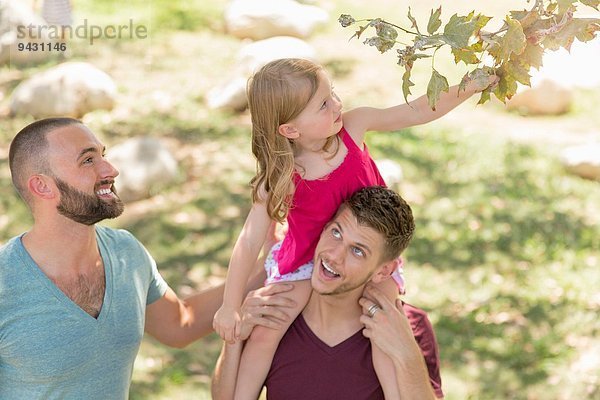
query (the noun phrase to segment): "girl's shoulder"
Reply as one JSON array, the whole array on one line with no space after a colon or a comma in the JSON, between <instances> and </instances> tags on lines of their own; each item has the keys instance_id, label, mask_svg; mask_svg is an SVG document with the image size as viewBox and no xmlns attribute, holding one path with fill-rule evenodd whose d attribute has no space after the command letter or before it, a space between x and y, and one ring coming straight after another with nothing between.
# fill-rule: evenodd
<instances>
[{"instance_id":1,"label":"girl's shoulder","mask_svg":"<svg viewBox=\"0 0 600 400\"><path fill-rule=\"evenodd\" d=\"M363 142L366 131L368 130L370 109L369 107L360 107L348 111L344 113L342 118L345 130L359 147Z\"/></svg>"}]
</instances>

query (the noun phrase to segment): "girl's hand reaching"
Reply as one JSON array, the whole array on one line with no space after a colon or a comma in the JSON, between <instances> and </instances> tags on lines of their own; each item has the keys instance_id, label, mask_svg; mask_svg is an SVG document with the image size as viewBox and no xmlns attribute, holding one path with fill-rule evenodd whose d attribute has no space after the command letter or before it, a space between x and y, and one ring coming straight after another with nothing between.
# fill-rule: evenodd
<instances>
[{"instance_id":1,"label":"girl's hand reaching","mask_svg":"<svg viewBox=\"0 0 600 400\"><path fill-rule=\"evenodd\" d=\"M225 341L231 344L235 343L239 336L239 332L241 320L239 310L225 305L222 305L215 314L213 320L213 327L217 334Z\"/></svg>"}]
</instances>

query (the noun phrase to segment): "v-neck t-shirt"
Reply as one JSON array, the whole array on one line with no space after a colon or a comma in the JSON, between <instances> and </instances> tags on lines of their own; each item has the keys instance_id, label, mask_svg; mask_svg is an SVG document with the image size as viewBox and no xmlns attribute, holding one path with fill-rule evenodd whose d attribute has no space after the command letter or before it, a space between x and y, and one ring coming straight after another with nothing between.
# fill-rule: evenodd
<instances>
[{"instance_id":1,"label":"v-neck t-shirt","mask_svg":"<svg viewBox=\"0 0 600 400\"><path fill-rule=\"evenodd\" d=\"M280 343L275 355L265 383L268 400L334 400L338 399L371 400L383 400L384 396L372 363L370 340L364 337L361 330L335 346L330 346L317 337L300 314L290 327Z\"/></svg>"},{"instance_id":2,"label":"v-neck t-shirt","mask_svg":"<svg viewBox=\"0 0 600 400\"><path fill-rule=\"evenodd\" d=\"M156 263L141 243L127 231L96 226L97 243L105 269L105 292L102 307L97 318L92 317L66 296L40 269L23 246L21 236L13 238L0 249L0 398L8 400L17 399L87 399L127 399L134 362L143 336L146 306L161 298L167 290L167 284L157 271Z\"/></svg>"}]
</instances>

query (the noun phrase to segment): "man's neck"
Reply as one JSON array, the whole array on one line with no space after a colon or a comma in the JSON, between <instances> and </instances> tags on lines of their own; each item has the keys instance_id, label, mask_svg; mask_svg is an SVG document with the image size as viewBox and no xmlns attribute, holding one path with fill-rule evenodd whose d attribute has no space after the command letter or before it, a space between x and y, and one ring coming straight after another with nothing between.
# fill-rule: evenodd
<instances>
[{"instance_id":1,"label":"man's neck","mask_svg":"<svg viewBox=\"0 0 600 400\"><path fill-rule=\"evenodd\" d=\"M98 260L99 252L96 241L95 225L88 226L71 221L61 223L43 224L35 223L31 230L23 236L23 244L34 260L43 271L50 275L58 275L62 272L77 273L93 264Z\"/></svg>"},{"instance_id":2,"label":"man's neck","mask_svg":"<svg viewBox=\"0 0 600 400\"><path fill-rule=\"evenodd\" d=\"M357 303L362 294L363 288L358 288L353 291L339 295L322 295L313 291L307 305L303 311L302 314L306 322L315 335L325 343L332 347L347 339L358 331L363 327L359 320L362 313L361 306Z\"/></svg>"}]
</instances>

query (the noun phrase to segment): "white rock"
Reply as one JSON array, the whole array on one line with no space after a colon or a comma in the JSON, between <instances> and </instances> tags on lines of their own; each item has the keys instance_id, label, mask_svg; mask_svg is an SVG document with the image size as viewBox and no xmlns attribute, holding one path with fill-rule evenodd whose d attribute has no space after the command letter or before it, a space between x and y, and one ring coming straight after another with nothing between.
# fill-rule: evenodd
<instances>
[{"instance_id":1,"label":"white rock","mask_svg":"<svg viewBox=\"0 0 600 400\"><path fill-rule=\"evenodd\" d=\"M276 36L293 36L301 38L306 38L313 32L315 28L328 22L329 16L325 10L312 5L304 5L292 0L234 0L229 5L224 14L227 31L234 36L240 38L247 38L258 40Z\"/></svg>"},{"instance_id":2,"label":"white rock","mask_svg":"<svg viewBox=\"0 0 600 400\"><path fill-rule=\"evenodd\" d=\"M382 177L386 183L389 188L398 191L403 180L403 174L401 166L396 162L390 159L383 159L379 160L374 160L377 166Z\"/></svg>"},{"instance_id":3,"label":"white rock","mask_svg":"<svg viewBox=\"0 0 600 400\"><path fill-rule=\"evenodd\" d=\"M300 39L287 36L280 36L254 42L242 47L239 51L237 57L237 64L233 75L224 83L214 88L208 93L206 102L208 107L214 109L224 108L222 109L242 110L247 106L246 89L247 80L256 71L267 63L273 60L283 58L302 58L316 61L316 52L312 46Z\"/></svg>"},{"instance_id":4,"label":"white rock","mask_svg":"<svg viewBox=\"0 0 600 400\"><path fill-rule=\"evenodd\" d=\"M20 84L12 93L10 108L12 114L29 114L37 118L52 116L70 116L78 118L91 111L98 109L110 110L114 105L117 91L115 83L107 74L90 64L81 62L67 62L37 74Z\"/></svg>"},{"instance_id":5,"label":"white rock","mask_svg":"<svg viewBox=\"0 0 600 400\"><path fill-rule=\"evenodd\" d=\"M572 89L565 87L561 82L548 79L544 79L536 83L532 83L532 87L520 87L518 92L507 102L507 109L519 111L520 113L528 115L558 115L566 113L569 109L572 103L573 97Z\"/></svg>"},{"instance_id":6,"label":"white rock","mask_svg":"<svg viewBox=\"0 0 600 400\"><path fill-rule=\"evenodd\" d=\"M561 161L566 170L578 176L588 179L600 181L600 143L589 143L589 144L573 146L566 149L561 153L560 158Z\"/></svg>"},{"instance_id":7,"label":"white rock","mask_svg":"<svg viewBox=\"0 0 600 400\"><path fill-rule=\"evenodd\" d=\"M242 72L249 77L257 70L272 60L283 58L302 58L316 61L317 58L315 49L309 44L303 40L297 38L286 36L278 36L250 43L240 49L237 56L239 66Z\"/></svg>"},{"instance_id":8,"label":"white rock","mask_svg":"<svg viewBox=\"0 0 600 400\"><path fill-rule=\"evenodd\" d=\"M119 171L119 176L115 179L115 184L118 194L123 201L128 202L150 197L153 193L173 183L177 177L178 165L172 154L160 140L150 137L138 137L129 139L122 143L109 149L107 153L107 158Z\"/></svg>"}]
</instances>

